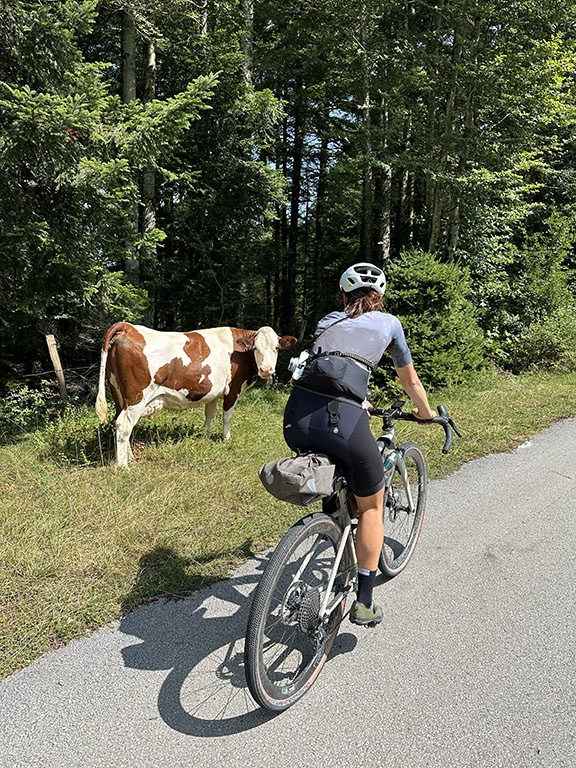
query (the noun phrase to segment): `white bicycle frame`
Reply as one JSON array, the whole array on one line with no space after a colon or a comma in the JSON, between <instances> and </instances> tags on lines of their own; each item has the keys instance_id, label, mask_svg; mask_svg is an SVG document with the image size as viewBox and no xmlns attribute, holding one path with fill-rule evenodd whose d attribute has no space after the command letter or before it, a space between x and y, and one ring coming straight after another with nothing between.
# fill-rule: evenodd
<instances>
[{"instance_id":1,"label":"white bicycle frame","mask_svg":"<svg viewBox=\"0 0 576 768\"><path fill-rule=\"evenodd\" d=\"M342 531L336 556L323 597L318 616L321 621L327 621L338 604L347 598L357 579L357 560L352 529L352 522L348 506L348 488L344 486L338 489L338 497L339 507L338 512L334 515L342 527ZM339 594L329 603L330 595L335 581L338 576L341 560L348 545L351 562L347 569L355 574L347 586L346 590ZM399 472L406 493L411 513L416 512L410 486L407 470L403 455L398 451L395 460L395 464L390 473L390 482L396 470ZM297 582L315 554L316 546L307 555L292 580L291 585Z\"/></svg>"}]
</instances>

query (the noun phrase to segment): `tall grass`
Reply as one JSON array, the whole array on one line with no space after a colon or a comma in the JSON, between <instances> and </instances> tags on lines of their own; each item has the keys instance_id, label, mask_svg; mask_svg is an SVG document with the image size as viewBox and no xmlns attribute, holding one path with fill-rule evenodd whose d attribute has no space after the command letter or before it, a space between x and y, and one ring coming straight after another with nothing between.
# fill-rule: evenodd
<instances>
[{"instance_id":1,"label":"tall grass","mask_svg":"<svg viewBox=\"0 0 576 768\"><path fill-rule=\"evenodd\" d=\"M128 473L112 465L112 426L100 428L91 407L70 410L33 434L0 449L0 676L5 676L42 653L107 622L145 601L162 595L177 598L225 576L235 564L272 543L301 515L301 509L275 501L262 490L256 469L267 460L287 454L281 427L286 392L260 389L247 393L236 409L230 442L201 434L202 413L162 414L137 426L134 437L137 462ZM442 430L403 424L397 430L400 439L415 439L425 448L432 477L443 476L475 456L508 449L557 419L576 414L576 376L572 374L509 376L490 374L479 379L474 386L435 394L433 402L445 402L464 435L447 458L441 455ZM379 423L373 420L375 435Z\"/></svg>"}]
</instances>

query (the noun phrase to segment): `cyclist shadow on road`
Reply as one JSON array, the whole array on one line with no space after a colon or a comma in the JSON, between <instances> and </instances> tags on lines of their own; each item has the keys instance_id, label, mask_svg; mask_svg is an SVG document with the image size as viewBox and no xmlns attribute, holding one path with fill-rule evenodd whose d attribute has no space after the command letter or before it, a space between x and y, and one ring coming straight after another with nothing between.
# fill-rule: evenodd
<instances>
[{"instance_id":1,"label":"cyclist shadow on road","mask_svg":"<svg viewBox=\"0 0 576 768\"><path fill-rule=\"evenodd\" d=\"M272 715L257 707L251 697L245 680L243 658L244 640L253 591L267 563L267 556L253 558L238 569L233 577L192 594L184 599L172 600L160 599L123 616L119 627L121 632L139 638L142 642L125 646L122 651L125 667L150 671L170 670L158 693L158 712L166 724L181 733L202 737L216 737L245 731L267 723ZM159 556L170 559L171 579L180 572L183 595L191 579L186 567L189 563L170 549L154 550L141 559L141 578L146 578L146 562L158 562ZM343 633L337 636L329 658L353 650L357 638L351 633ZM132 593L137 593L140 585L135 585Z\"/></svg>"}]
</instances>

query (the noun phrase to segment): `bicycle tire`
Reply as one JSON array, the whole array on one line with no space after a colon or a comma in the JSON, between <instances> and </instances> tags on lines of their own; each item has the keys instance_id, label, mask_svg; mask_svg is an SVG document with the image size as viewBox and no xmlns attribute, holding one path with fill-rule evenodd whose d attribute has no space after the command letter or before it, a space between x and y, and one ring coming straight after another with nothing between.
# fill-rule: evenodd
<instances>
[{"instance_id":1,"label":"bicycle tire","mask_svg":"<svg viewBox=\"0 0 576 768\"><path fill-rule=\"evenodd\" d=\"M424 456L419 446L409 441L401 445L398 450L403 452L412 494L415 505L415 513L410 511L404 483L399 472L395 469L390 486L386 491L383 510L384 538L378 566L387 581L396 576L406 567L414 552L420 533L424 516L427 491L427 470Z\"/></svg>"},{"instance_id":2,"label":"bicycle tire","mask_svg":"<svg viewBox=\"0 0 576 768\"><path fill-rule=\"evenodd\" d=\"M261 707L276 712L284 711L304 695L316 679L326 660L338 631L346 603L343 599L334 610L325 628L319 627L317 613L321 599L319 593L322 586L326 584L335 559L342 531L335 519L323 513L315 513L300 520L283 537L270 559L255 592L247 627L244 657L246 679L252 696ZM339 569L339 573L332 591L333 595L345 588L348 582L348 547L345 548ZM317 549L297 581L292 580L308 553ZM296 666L294 670L288 669L291 657Z\"/></svg>"}]
</instances>

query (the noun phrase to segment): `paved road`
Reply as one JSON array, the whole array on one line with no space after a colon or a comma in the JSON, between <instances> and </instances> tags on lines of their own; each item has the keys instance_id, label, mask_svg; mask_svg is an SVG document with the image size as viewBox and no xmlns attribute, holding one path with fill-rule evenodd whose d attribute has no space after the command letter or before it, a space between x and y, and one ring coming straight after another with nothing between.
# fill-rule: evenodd
<instances>
[{"instance_id":1,"label":"paved road","mask_svg":"<svg viewBox=\"0 0 576 768\"><path fill-rule=\"evenodd\" d=\"M563 768L576 766L576 636L574 628L576 585L576 419L551 427L513 453L474 460L448 479L431 483L426 521L416 555L404 575L376 589L388 620L377 630L361 630L344 624L331 657L311 692L284 714L271 718L255 708L245 687L242 664L243 637L251 592L263 566L262 559L245 564L231 579L179 602L158 602L135 611L117 623L45 656L0 684L0 768L133 768L235 766L331 766L400 768L449 767Z\"/></svg>"}]
</instances>

